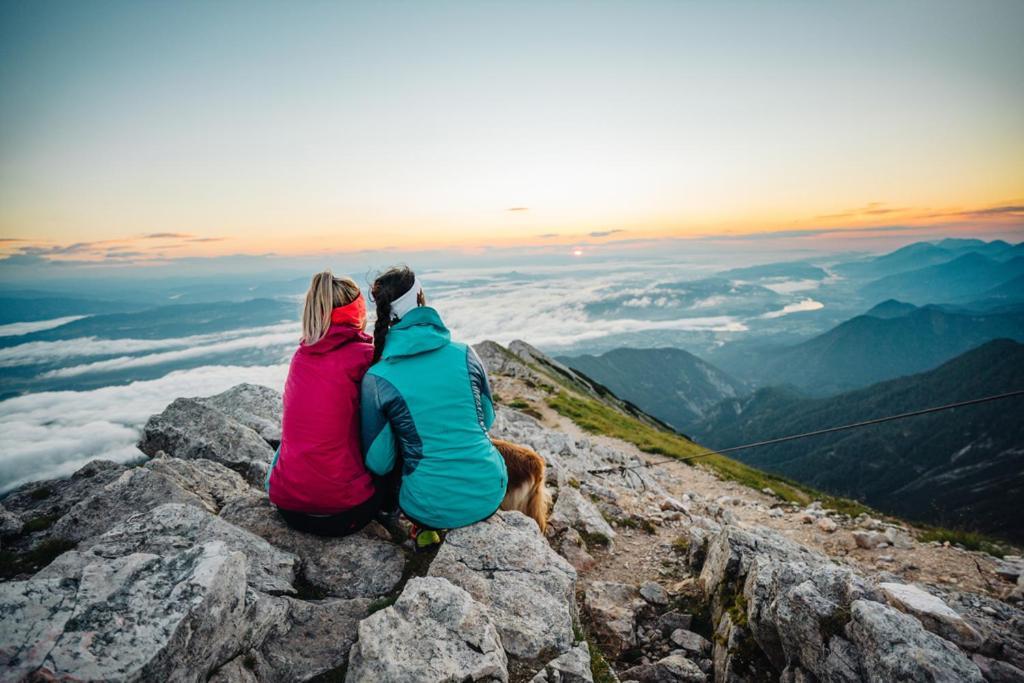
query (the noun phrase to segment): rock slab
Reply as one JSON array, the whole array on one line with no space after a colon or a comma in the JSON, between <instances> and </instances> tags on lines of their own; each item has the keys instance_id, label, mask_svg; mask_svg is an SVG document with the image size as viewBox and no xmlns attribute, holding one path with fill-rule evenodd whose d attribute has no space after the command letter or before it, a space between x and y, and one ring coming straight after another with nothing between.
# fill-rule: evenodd
<instances>
[{"instance_id":1,"label":"rock slab","mask_svg":"<svg viewBox=\"0 0 1024 683\"><path fill-rule=\"evenodd\" d=\"M217 540L163 556L143 552L85 564L76 575L53 578L37 578L0 584L0 665L12 680L34 675L47 679L146 681L201 681L244 641L238 625L246 623L246 558Z\"/></svg>"},{"instance_id":2,"label":"rock slab","mask_svg":"<svg viewBox=\"0 0 1024 683\"><path fill-rule=\"evenodd\" d=\"M357 644L351 650L345 683L376 683L380 681L465 681L508 682L507 657L501 646L501 639L487 609L465 591L441 577L411 578L394 605L374 613L359 623Z\"/></svg>"},{"instance_id":3,"label":"rock slab","mask_svg":"<svg viewBox=\"0 0 1024 683\"><path fill-rule=\"evenodd\" d=\"M428 575L447 579L486 606L500 634L505 651L512 657L523 660L544 661L570 650L574 643L573 634L575 571L567 561L552 550L532 520L518 512L498 512L486 521L451 531L432 563Z\"/></svg>"}]
</instances>

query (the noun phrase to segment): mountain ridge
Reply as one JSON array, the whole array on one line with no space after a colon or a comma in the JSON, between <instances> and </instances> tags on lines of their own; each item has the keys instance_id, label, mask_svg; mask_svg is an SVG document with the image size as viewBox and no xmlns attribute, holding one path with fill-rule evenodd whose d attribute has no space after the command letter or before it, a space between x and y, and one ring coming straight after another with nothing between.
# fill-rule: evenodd
<instances>
[{"instance_id":1,"label":"mountain ridge","mask_svg":"<svg viewBox=\"0 0 1024 683\"><path fill-rule=\"evenodd\" d=\"M3 577L0 581L0 660L12 678L56 677L131 680L288 681L471 680L531 683L689 680L838 680L998 680L1024 667L1024 612L1015 605L1024 595L1024 565L917 539L918 530L862 512L855 516L824 507L821 500L787 501L695 465L653 466L657 459L614 437L586 433L551 407L559 396L600 406L634 428L651 425L616 407L615 400L574 379L529 345L478 344L497 397L537 406L540 420L499 403L492 435L533 448L547 460L549 484L556 494L546 536L521 513L500 511L486 520L449 532L438 550L413 555L410 542L376 524L339 540L289 530L268 503L262 484L280 426L280 394L247 384L209 398L179 398L146 425L146 436L167 448L134 465L95 460L68 479L27 484L3 499L0 514Z\"/></svg>"},{"instance_id":2,"label":"mountain ridge","mask_svg":"<svg viewBox=\"0 0 1024 683\"><path fill-rule=\"evenodd\" d=\"M679 430L700 418L704 411L723 399L736 396L746 391L748 386L713 365L682 349L670 348L637 349L620 348L597 355L558 356L558 360L606 385L617 395L637 405L647 405L645 410ZM659 401L651 400L651 394L661 396Z\"/></svg>"},{"instance_id":3,"label":"mountain ridge","mask_svg":"<svg viewBox=\"0 0 1024 683\"><path fill-rule=\"evenodd\" d=\"M1024 541L1024 522L1012 500L1015 492L1024 493L1024 454L1014 447L1024 441L1024 433L1012 405L990 404L968 408L970 415L953 420L945 413L816 438L812 441L778 445L736 455L740 460L842 495L854 495L879 508L904 517L932 523L962 525ZM827 398L808 398L777 388L761 389L746 399L722 402L702 423L688 426L695 437L719 448L837 425L1024 388L1024 344L1003 338L986 343L924 373L898 378Z\"/></svg>"}]
</instances>

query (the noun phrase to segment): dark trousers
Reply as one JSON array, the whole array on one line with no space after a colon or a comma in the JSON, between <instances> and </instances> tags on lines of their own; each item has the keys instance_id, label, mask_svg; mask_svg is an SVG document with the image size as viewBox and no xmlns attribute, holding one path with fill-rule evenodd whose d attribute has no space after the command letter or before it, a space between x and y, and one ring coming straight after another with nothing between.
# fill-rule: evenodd
<instances>
[{"instance_id":1,"label":"dark trousers","mask_svg":"<svg viewBox=\"0 0 1024 683\"><path fill-rule=\"evenodd\" d=\"M380 509L380 499L376 494L365 502L350 509L339 513L328 515L316 515L286 510L278 508L278 512L289 526L297 530L322 536L332 536L337 537L350 535L362 529L373 520Z\"/></svg>"}]
</instances>

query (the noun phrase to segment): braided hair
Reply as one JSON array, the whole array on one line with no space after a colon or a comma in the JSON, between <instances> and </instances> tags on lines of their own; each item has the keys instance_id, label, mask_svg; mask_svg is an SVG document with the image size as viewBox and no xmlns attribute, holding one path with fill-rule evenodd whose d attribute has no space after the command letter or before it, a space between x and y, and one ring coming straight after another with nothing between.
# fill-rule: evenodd
<instances>
[{"instance_id":1,"label":"braided hair","mask_svg":"<svg viewBox=\"0 0 1024 683\"><path fill-rule=\"evenodd\" d=\"M373 333L374 346L373 363L379 362L382 354L387 335L392 324L391 315L391 303L409 290L415 284L415 273L406 266L395 266L378 275L370 287L371 296L376 308L376 320Z\"/></svg>"}]
</instances>

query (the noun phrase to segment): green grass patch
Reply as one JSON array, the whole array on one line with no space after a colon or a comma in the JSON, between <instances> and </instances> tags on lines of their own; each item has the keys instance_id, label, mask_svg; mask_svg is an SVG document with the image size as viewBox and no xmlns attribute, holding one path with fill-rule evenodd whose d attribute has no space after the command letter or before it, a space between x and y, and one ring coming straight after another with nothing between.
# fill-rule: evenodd
<instances>
[{"instance_id":1,"label":"green grass patch","mask_svg":"<svg viewBox=\"0 0 1024 683\"><path fill-rule=\"evenodd\" d=\"M512 408L519 410L531 408L531 404L524 400L520 399L516 399L507 404L507 405Z\"/></svg>"},{"instance_id":2,"label":"green grass patch","mask_svg":"<svg viewBox=\"0 0 1024 683\"><path fill-rule=\"evenodd\" d=\"M548 405L562 415L571 419L586 431L618 438L633 444L644 452L676 458L683 458L705 453L707 449L678 434L649 425L600 402L563 391L548 400ZM757 490L769 487L783 500L804 505L819 499L825 507L853 516L862 513L879 514L855 501L828 495L779 476L769 474L717 453L713 453L687 462L703 464L724 479L731 480Z\"/></svg>"},{"instance_id":3,"label":"green grass patch","mask_svg":"<svg viewBox=\"0 0 1024 683\"><path fill-rule=\"evenodd\" d=\"M36 532L43 531L49 528L59 519L59 515L43 515L29 520L24 523L24 532Z\"/></svg>"},{"instance_id":4,"label":"green grass patch","mask_svg":"<svg viewBox=\"0 0 1024 683\"><path fill-rule=\"evenodd\" d=\"M76 543L63 539L48 539L41 542L31 549L23 552L19 552L6 550L0 551L0 578L8 579L23 574L35 573L52 562L59 555L75 547Z\"/></svg>"},{"instance_id":5,"label":"green grass patch","mask_svg":"<svg viewBox=\"0 0 1024 683\"><path fill-rule=\"evenodd\" d=\"M44 485L32 490L29 496L32 500L43 500L51 496L53 492L50 487Z\"/></svg>"},{"instance_id":6,"label":"green grass patch","mask_svg":"<svg viewBox=\"0 0 1024 683\"><path fill-rule=\"evenodd\" d=\"M580 535L588 548L601 547L607 548L610 545L611 541L606 535L596 532L580 532Z\"/></svg>"},{"instance_id":7,"label":"green grass patch","mask_svg":"<svg viewBox=\"0 0 1024 683\"><path fill-rule=\"evenodd\" d=\"M969 550L984 552L999 558L1011 553L1012 548L1005 543L997 539L977 532L936 527L926 527L917 534L917 539L922 542L928 542L935 541L941 543L948 542L952 545L957 544Z\"/></svg>"},{"instance_id":8,"label":"green grass patch","mask_svg":"<svg viewBox=\"0 0 1024 683\"><path fill-rule=\"evenodd\" d=\"M676 553L686 555L689 551L691 542L687 536L678 536L672 543L672 548Z\"/></svg>"},{"instance_id":9,"label":"green grass patch","mask_svg":"<svg viewBox=\"0 0 1024 683\"><path fill-rule=\"evenodd\" d=\"M655 524L648 519L636 516L619 517L602 513L602 515L609 524L632 529L640 529L649 534L656 534L657 530Z\"/></svg>"}]
</instances>

